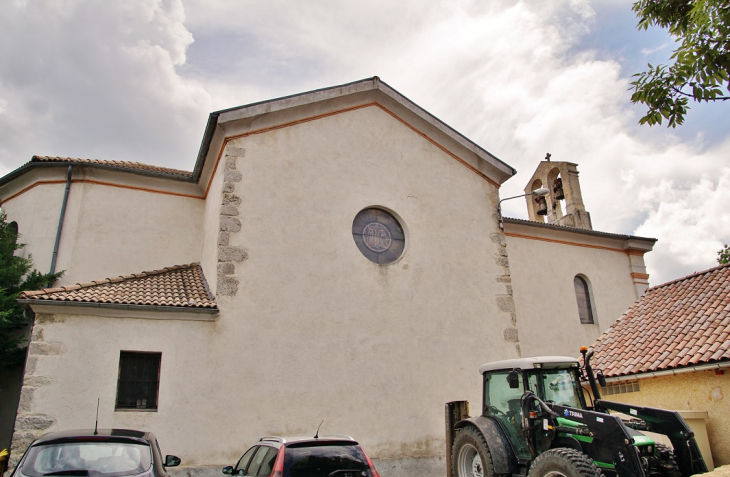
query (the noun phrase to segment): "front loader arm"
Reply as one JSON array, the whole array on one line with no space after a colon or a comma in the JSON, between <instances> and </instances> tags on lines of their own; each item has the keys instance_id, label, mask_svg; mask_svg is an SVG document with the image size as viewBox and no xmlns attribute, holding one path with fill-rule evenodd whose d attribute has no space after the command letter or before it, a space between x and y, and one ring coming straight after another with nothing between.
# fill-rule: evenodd
<instances>
[{"instance_id":1,"label":"front loader arm","mask_svg":"<svg viewBox=\"0 0 730 477\"><path fill-rule=\"evenodd\" d=\"M558 433L574 434L593 437L596 442L600 443L600 455L589 455L590 458L613 464L619 476L624 477L646 477L638 450L628 430L620 418L603 413L568 407L542 401L532 392L528 391L523 395L522 402L523 416L528 416L523 424L528 440L533 440L536 447L539 441L544 441L542 437ZM560 426L557 417L563 417L581 425L577 428L567 428ZM541 452L547 449L540 449Z\"/></svg>"},{"instance_id":2,"label":"front loader arm","mask_svg":"<svg viewBox=\"0 0 730 477\"><path fill-rule=\"evenodd\" d=\"M646 424L647 431L665 435L669 438L674 448L676 460L683 477L707 472L708 470L695 439L693 432L680 415L675 411L638 406L603 400L597 400L602 408L622 413L643 420Z\"/></svg>"}]
</instances>

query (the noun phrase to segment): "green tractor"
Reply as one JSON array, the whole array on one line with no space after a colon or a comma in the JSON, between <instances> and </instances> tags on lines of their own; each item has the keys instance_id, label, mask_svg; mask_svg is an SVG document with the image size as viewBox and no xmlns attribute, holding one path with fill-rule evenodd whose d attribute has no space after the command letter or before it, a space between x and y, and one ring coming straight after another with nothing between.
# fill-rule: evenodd
<instances>
[{"instance_id":1,"label":"green tractor","mask_svg":"<svg viewBox=\"0 0 730 477\"><path fill-rule=\"evenodd\" d=\"M589 363L593 353L582 348L584 368L576 358L554 356L516 359L487 363L479 368L483 378L483 396L481 416L469 418L468 401L455 401L446 404L447 464L451 477L494 477L499 476L562 477L616 476L621 477L684 477L708 471L691 430L677 412L601 400L597 380L605 387L605 380L600 370L595 377ZM662 445L640 432L642 430L667 436L674 449ZM591 393L585 391L581 382L589 382ZM621 413L623 418L609 412Z\"/></svg>"}]
</instances>

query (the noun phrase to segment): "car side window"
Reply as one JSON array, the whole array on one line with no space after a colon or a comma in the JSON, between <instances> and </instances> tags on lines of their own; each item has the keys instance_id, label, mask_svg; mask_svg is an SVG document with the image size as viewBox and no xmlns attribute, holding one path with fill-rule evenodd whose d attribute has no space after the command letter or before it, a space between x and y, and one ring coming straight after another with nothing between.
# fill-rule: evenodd
<instances>
[{"instance_id":1,"label":"car side window","mask_svg":"<svg viewBox=\"0 0 730 477\"><path fill-rule=\"evenodd\" d=\"M261 464L255 475L263 477L267 477L271 474L277 454L277 449L270 447L265 455Z\"/></svg>"},{"instance_id":2,"label":"car side window","mask_svg":"<svg viewBox=\"0 0 730 477\"><path fill-rule=\"evenodd\" d=\"M268 451L270 448L266 446L259 446L251 462L247 471L244 475L255 476L259 475L258 469L260 468Z\"/></svg>"},{"instance_id":3,"label":"car side window","mask_svg":"<svg viewBox=\"0 0 730 477\"><path fill-rule=\"evenodd\" d=\"M244 471L245 471L255 452L260 446L254 446L244 453L242 457L240 458L233 471L233 475L245 475Z\"/></svg>"}]
</instances>

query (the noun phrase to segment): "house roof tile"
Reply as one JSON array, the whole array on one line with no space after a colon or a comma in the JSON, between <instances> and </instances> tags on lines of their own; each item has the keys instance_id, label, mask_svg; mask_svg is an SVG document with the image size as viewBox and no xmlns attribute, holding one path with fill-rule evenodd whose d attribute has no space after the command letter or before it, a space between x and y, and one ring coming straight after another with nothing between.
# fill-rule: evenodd
<instances>
[{"instance_id":1,"label":"house roof tile","mask_svg":"<svg viewBox=\"0 0 730 477\"><path fill-rule=\"evenodd\" d=\"M209 289L201 267L197 262L186 265L180 265L157 270L122 276L57 288L51 288L21 293L19 300L69 302L149 306L167 306L171 307L217 309L217 304Z\"/></svg>"},{"instance_id":2,"label":"house roof tile","mask_svg":"<svg viewBox=\"0 0 730 477\"><path fill-rule=\"evenodd\" d=\"M692 365L710 364L714 362L730 360L730 264L723 265L651 288L615 323L592 345L595 355L592 365L603 370L605 376L610 377L645 372L652 372Z\"/></svg>"},{"instance_id":3,"label":"house roof tile","mask_svg":"<svg viewBox=\"0 0 730 477\"><path fill-rule=\"evenodd\" d=\"M182 176L186 178L192 178L193 172L141 163L137 162L77 158L63 157L39 156L32 156L30 163L70 163L128 170L134 172L147 172L158 173L167 175Z\"/></svg>"}]
</instances>

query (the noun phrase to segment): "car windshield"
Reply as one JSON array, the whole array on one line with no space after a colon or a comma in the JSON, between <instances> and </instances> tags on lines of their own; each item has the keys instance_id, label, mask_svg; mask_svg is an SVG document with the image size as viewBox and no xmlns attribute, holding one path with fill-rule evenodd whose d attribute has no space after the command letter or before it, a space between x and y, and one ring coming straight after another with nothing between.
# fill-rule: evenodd
<instances>
[{"instance_id":1,"label":"car windshield","mask_svg":"<svg viewBox=\"0 0 730 477\"><path fill-rule=\"evenodd\" d=\"M40 477L56 475L79 475L116 477L140 474L150 469L152 461L151 454L151 449L149 445L121 442L67 442L65 443L51 443L31 447L21 469L22 474L31 477Z\"/></svg>"},{"instance_id":2,"label":"car windshield","mask_svg":"<svg viewBox=\"0 0 730 477\"><path fill-rule=\"evenodd\" d=\"M335 477L372 477L366 456L358 444L345 444L339 443L335 445L319 444L308 444L287 446L285 452L284 475L292 477L327 477L331 475Z\"/></svg>"}]
</instances>

